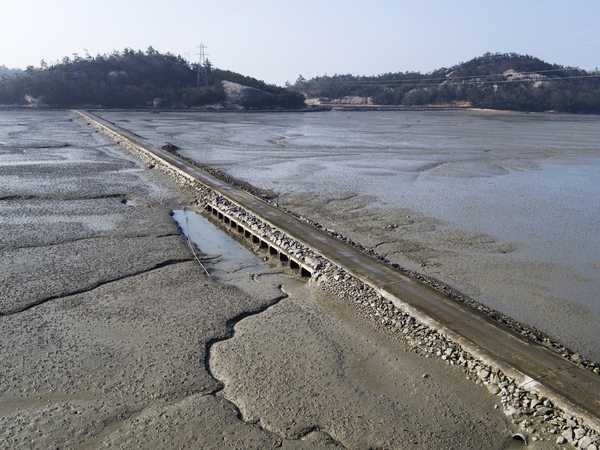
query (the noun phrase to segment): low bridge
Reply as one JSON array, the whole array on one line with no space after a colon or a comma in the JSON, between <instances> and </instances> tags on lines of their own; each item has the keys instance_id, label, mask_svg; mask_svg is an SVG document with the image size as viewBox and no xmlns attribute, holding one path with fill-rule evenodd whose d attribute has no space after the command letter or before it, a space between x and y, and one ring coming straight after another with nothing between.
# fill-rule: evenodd
<instances>
[{"instance_id":1,"label":"low bridge","mask_svg":"<svg viewBox=\"0 0 600 450\"><path fill-rule=\"evenodd\" d=\"M214 177L197 167L160 148L159 144L147 140L87 112L76 111L80 116L118 141L158 160L183 177L200 183L239 207L342 268L427 326L435 330L461 345L463 349L487 365L494 367L513 379L522 389L535 392L552 400L554 405L571 415L581 417L589 428L600 430L600 376L583 369L555 352L498 323L482 312L404 274L387 264L271 205ZM296 266L306 276L310 276L311 268L292 258L281 249L246 228L232 217L226 215L212 205L207 211L282 260L288 257L291 267Z\"/></svg>"},{"instance_id":2,"label":"low bridge","mask_svg":"<svg viewBox=\"0 0 600 450\"><path fill-rule=\"evenodd\" d=\"M292 270L298 270L302 277L312 277L313 268L305 264L300 259L293 256L287 250L264 238L242 222L237 220L234 216L229 215L218 208L208 204L205 208L207 212L244 237L252 241L252 243L258 245L259 249L264 249L272 256L276 257L278 261L284 264L288 264Z\"/></svg>"}]
</instances>

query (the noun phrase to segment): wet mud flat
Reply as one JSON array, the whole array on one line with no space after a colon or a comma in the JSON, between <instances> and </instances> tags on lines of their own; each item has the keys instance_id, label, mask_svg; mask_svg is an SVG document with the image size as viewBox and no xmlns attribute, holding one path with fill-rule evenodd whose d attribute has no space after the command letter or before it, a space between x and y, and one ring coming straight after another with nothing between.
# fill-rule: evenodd
<instances>
[{"instance_id":1,"label":"wet mud flat","mask_svg":"<svg viewBox=\"0 0 600 450\"><path fill-rule=\"evenodd\" d=\"M102 113L105 118L157 142L170 141L180 147L179 153L277 195L278 203L352 239L401 266L438 279L488 307L525 324L531 325L585 358L600 362L598 287L600 283L600 263L595 247L589 244L600 240L600 211L596 199L600 196L599 117L591 116L462 111L444 112L383 112L361 113L334 111L307 115L291 114L179 114L164 112L160 114Z\"/></svg>"},{"instance_id":2,"label":"wet mud flat","mask_svg":"<svg viewBox=\"0 0 600 450\"><path fill-rule=\"evenodd\" d=\"M0 438L10 448L181 448L509 448L520 443L512 439L513 433L549 428L552 424L530 424L506 415L496 396L443 359L418 356L405 341L370 321L333 295L273 268L250 279L246 273L227 272L208 262L209 278L198 264L171 213L192 201L176 184L68 113L0 113L0 175L3 181L0 193L0 282L2 289L0 300ZM541 433L531 448L556 448L555 441Z\"/></svg>"}]
</instances>

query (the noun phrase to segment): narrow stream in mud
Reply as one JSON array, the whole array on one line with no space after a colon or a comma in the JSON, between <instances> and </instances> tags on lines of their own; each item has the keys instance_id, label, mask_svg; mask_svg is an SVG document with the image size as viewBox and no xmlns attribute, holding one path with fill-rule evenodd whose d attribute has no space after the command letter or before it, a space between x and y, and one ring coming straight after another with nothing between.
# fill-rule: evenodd
<instances>
[{"instance_id":1,"label":"narrow stream in mud","mask_svg":"<svg viewBox=\"0 0 600 450\"><path fill-rule=\"evenodd\" d=\"M213 259L213 263L217 266L225 269L230 272L235 271L243 272L261 270L266 268L258 258L242 245L212 224L209 220L193 211L185 210L173 210L173 218L178 224L183 232L198 249L202 253Z\"/></svg>"}]
</instances>

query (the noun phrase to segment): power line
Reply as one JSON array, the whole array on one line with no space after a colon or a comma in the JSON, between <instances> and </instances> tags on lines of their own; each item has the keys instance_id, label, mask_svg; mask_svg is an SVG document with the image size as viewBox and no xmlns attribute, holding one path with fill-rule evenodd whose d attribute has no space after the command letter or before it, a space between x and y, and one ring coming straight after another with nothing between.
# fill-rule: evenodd
<instances>
[{"instance_id":1,"label":"power line","mask_svg":"<svg viewBox=\"0 0 600 450\"><path fill-rule=\"evenodd\" d=\"M423 75L423 78L403 79L375 80L338 81L333 81L336 85L349 84L378 84L401 83L419 83L423 81L443 81L452 82L453 80L462 79L464 80L476 78L482 78L505 77L505 74L483 74L481 75L459 76L448 78L449 77L427 78L427 75ZM600 75L577 75L553 78L546 78L537 81L556 81L575 78L591 78L600 76ZM559 72L579 70L580 69L553 69L551 70L524 72L515 72L519 75L533 75L551 72ZM523 81L525 80L506 80L506 82ZM498 80L498 82L505 82L502 80Z\"/></svg>"},{"instance_id":2,"label":"power line","mask_svg":"<svg viewBox=\"0 0 600 450\"><path fill-rule=\"evenodd\" d=\"M530 80L517 79L509 80L473 80L477 76L465 77L456 77L459 78L468 78L472 80L452 81L455 79L443 79L446 83L422 83L422 81L434 81L430 79L424 80L400 80L378 81L374 81L362 82L358 81L354 82L335 82L335 85L339 86L350 85L366 85L370 84L375 85L396 84L400 84L404 83L409 84L414 84L418 87L425 86L439 86L442 84L472 84L493 83L497 84L518 83L529 82L533 81L552 82L561 81L571 79L594 78L600 78L600 74L592 75L573 76L552 78L548 78L537 80ZM481 76L481 78L487 77L489 76Z\"/></svg>"},{"instance_id":3,"label":"power line","mask_svg":"<svg viewBox=\"0 0 600 450\"><path fill-rule=\"evenodd\" d=\"M533 50L539 50L546 49L559 48L571 46L576 45L581 45L600 42L600 40L592 40L594 41L589 41L576 43L564 44L561 45L544 47L532 49Z\"/></svg>"},{"instance_id":4,"label":"power line","mask_svg":"<svg viewBox=\"0 0 600 450\"><path fill-rule=\"evenodd\" d=\"M484 81L485 80L477 81L476 80L461 82L456 82L450 81L445 84L474 84L491 83L498 84L519 83L536 81L547 82L554 82L566 80L571 79L594 78L600 78L600 74L596 75L574 76L566 77L550 78L538 80L523 80L523 79ZM439 86L441 83L433 83L429 84L423 84L429 86Z\"/></svg>"},{"instance_id":5,"label":"power line","mask_svg":"<svg viewBox=\"0 0 600 450\"><path fill-rule=\"evenodd\" d=\"M600 27L599 29L597 29L582 31L574 33L563 34L561 35L548 36L531 40L528 41L530 42L535 42L545 40L553 39L557 38L566 37L584 34L600 31ZM516 42L519 43L523 43L521 42Z\"/></svg>"}]
</instances>

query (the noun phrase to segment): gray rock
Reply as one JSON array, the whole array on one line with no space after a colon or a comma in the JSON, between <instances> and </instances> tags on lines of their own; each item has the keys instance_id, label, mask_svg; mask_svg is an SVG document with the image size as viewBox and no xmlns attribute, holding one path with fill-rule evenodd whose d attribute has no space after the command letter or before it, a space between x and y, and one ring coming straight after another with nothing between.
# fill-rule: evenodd
<instances>
[{"instance_id":1,"label":"gray rock","mask_svg":"<svg viewBox=\"0 0 600 450\"><path fill-rule=\"evenodd\" d=\"M313 267L313 268L318 269L322 268L322 263L318 260L315 258L308 256L304 258L306 263L307 264Z\"/></svg>"},{"instance_id":2,"label":"gray rock","mask_svg":"<svg viewBox=\"0 0 600 450\"><path fill-rule=\"evenodd\" d=\"M43 96L41 96L37 98L35 98L30 95L25 95L24 98L28 103L30 107L38 107L49 106L45 104L43 100Z\"/></svg>"},{"instance_id":3,"label":"gray rock","mask_svg":"<svg viewBox=\"0 0 600 450\"><path fill-rule=\"evenodd\" d=\"M510 418L515 419L516 419L522 416L522 411L516 408L511 405L506 405L504 411L505 415Z\"/></svg>"},{"instance_id":4,"label":"gray rock","mask_svg":"<svg viewBox=\"0 0 600 450\"><path fill-rule=\"evenodd\" d=\"M583 450L588 450L592 443L591 439L589 437L585 436L579 440L578 444L578 448L582 449Z\"/></svg>"},{"instance_id":5,"label":"gray rock","mask_svg":"<svg viewBox=\"0 0 600 450\"><path fill-rule=\"evenodd\" d=\"M563 444L567 443L567 439L563 436L559 436L556 440L556 444Z\"/></svg>"},{"instance_id":6,"label":"gray rock","mask_svg":"<svg viewBox=\"0 0 600 450\"><path fill-rule=\"evenodd\" d=\"M572 429L569 428L569 429L563 431L561 434L568 442L573 442L573 433Z\"/></svg>"},{"instance_id":7,"label":"gray rock","mask_svg":"<svg viewBox=\"0 0 600 450\"><path fill-rule=\"evenodd\" d=\"M574 432L574 438L578 440L584 437L586 433L585 429L581 428L577 428L573 430Z\"/></svg>"},{"instance_id":8,"label":"gray rock","mask_svg":"<svg viewBox=\"0 0 600 450\"><path fill-rule=\"evenodd\" d=\"M534 416L544 416L549 415L553 413L553 409L548 407L541 407L534 412Z\"/></svg>"},{"instance_id":9,"label":"gray rock","mask_svg":"<svg viewBox=\"0 0 600 450\"><path fill-rule=\"evenodd\" d=\"M227 81L223 81L221 82L227 98L227 102L232 104L245 103L257 103L274 99L273 95L262 90Z\"/></svg>"},{"instance_id":10,"label":"gray rock","mask_svg":"<svg viewBox=\"0 0 600 450\"><path fill-rule=\"evenodd\" d=\"M489 392L495 395L499 394L501 390L497 385L493 385L493 384L487 386Z\"/></svg>"},{"instance_id":11,"label":"gray rock","mask_svg":"<svg viewBox=\"0 0 600 450\"><path fill-rule=\"evenodd\" d=\"M572 354L570 358L573 362L578 363L580 363L584 361L584 359L578 354Z\"/></svg>"}]
</instances>

